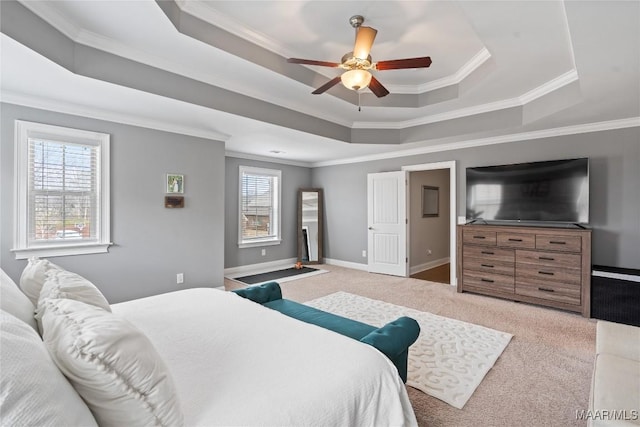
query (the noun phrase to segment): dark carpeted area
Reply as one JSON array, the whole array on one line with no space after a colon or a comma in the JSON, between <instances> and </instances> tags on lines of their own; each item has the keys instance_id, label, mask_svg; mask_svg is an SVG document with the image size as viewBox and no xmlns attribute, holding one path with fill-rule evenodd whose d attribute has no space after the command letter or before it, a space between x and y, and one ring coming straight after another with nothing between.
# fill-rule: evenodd
<instances>
[{"instance_id":1,"label":"dark carpeted area","mask_svg":"<svg viewBox=\"0 0 640 427\"><path fill-rule=\"evenodd\" d=\"M302 267L301 269L297 269L293 267L290 268L246 276L235 278L233 279L247 284L255 284L264 282L293 276L313 272L318 270L316 268L306 267Z\"/></svg>"}]
</instances>

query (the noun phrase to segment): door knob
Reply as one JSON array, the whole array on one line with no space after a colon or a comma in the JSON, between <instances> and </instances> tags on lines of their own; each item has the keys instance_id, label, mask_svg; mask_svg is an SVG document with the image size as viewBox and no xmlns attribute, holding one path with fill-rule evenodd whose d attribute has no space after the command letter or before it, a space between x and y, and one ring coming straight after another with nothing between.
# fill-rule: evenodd
<instances>
[{"instance_id":1,"label":"door knob","mask_svg":"<svg viewBox=\"0 0 640 427\"><path fill-rule=\"evenodd\" d=\"M368 227L368 230L373 230L373 227Z\"/></svg>"}]
</instances>

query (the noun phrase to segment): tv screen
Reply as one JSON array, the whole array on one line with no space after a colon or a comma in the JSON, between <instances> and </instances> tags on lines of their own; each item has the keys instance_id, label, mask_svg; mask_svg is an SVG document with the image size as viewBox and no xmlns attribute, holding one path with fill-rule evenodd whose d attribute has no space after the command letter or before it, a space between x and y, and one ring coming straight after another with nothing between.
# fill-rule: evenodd
<instances>
[{"instance_id":1,"label":"tv screen","mask_svg":"<svg viewBox=\"0 0 640 427\"><path fill-rule=\"evenodd\" d=\"M495 166L466 168L466 212L467 220L503 221L523 221L532 222L536 221L586 224L589 219L589 162L587 158L548 161Z\"/></svg>"}]
</instances>

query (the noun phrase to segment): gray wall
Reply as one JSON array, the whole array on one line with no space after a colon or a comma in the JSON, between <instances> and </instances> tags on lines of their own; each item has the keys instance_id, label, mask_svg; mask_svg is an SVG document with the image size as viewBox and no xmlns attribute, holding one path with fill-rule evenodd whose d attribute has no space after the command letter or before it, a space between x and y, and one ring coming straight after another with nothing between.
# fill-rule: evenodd
<instances>
[{"instance_id":1,"label":"gray wall","mask_svg":"<svg viewBox=\"0 0 640 427\"><path fill-rule=\"evenodd\" d=\"M98 286L110 303L196 286L215 287L223 285L224 208L221 202L224 198L224 142L216 141L6 104L1 105L0 159L2 186L0 197L0 265L14 280L18 280L26 260L16 260L10 250L13 244L14 133L14 120L18 119L107 133L111 135L111 236L114 243L106 254L83 255L51 258L53 262L86 277ZM164 179L167 172L182 173L185 177L185 209L164 209ZM185 284L176 285L176 273L184 273Z\"/></svg>"},{"instance_id":2,"label":"gray wall","mask_svg":"<svg viewBox=\"0 0 640 427\"><path fill-rule=\"evenodd\" d=\"M640 268L640 127L540 139L456 150L353 164L322 167L313 170L313 186L325 188L325 257L333 259L364 264L367 260L360 255L367 247L367 173L400 170L401 166L456 160L458 184L457 216L465 216L465 171L467 167L582 157L590 157L590 225L593 229L593 264L629 268Z\"/></svg>"},{"instance_id":3,"label":"gray wall","mask_svg":"<svg viewBox=\"0 0 640 427\"><path fill-rule=\"evenodd\" d=\"M297 257L297 206L298 188L310 188L311 178L311 169L304 167L230 157L226 157L225 188L225 237L224 244L225 248L224 267L229 268L248 265L282 260ZM244 248L238 248L239 170L239 165L282 170L282 181L281 185L282 193L282 242L278 245ZM266 249L266 256L261 255L262 249Z\"/></svg>"},{"instance_id":4,"label":"gray wall","mask_svg":"<svg viewBox=\"0 0 640 427\"><path fill-rule=\"evenodd\" d=\"M409 176L410 187L409 192L410 196L409 219L410 241L410 265L413 274L413 268L449 257L450 237L450 205L449 200L450 174L449 169L421 171L411 172ZM422 190L423 186L439 187L439 212L437 217L422 217ZM431 249L431 254L427 253Z\"/></svg>"}]
</instances>

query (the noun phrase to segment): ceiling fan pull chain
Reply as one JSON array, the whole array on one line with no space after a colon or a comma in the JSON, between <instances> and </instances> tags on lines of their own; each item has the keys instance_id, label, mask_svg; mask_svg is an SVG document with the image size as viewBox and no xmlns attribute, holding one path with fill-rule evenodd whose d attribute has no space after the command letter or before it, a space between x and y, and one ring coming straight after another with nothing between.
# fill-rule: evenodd
<instances>
[{"instance_id":1,"label":"ceiling fan pull chain","mask_svg":"<svg viewBox=\"0 0 640 427\"><path fill-rule=\"evenodd\" d=\"M362 92L358 91L358 110L360 113L361 109L361 93Z\"/></svg>"}]
</instances>

